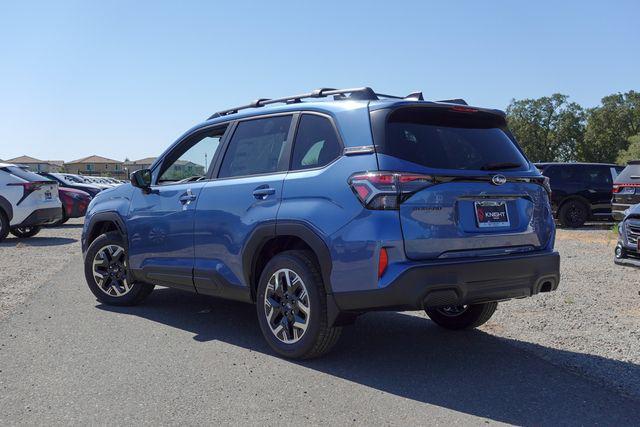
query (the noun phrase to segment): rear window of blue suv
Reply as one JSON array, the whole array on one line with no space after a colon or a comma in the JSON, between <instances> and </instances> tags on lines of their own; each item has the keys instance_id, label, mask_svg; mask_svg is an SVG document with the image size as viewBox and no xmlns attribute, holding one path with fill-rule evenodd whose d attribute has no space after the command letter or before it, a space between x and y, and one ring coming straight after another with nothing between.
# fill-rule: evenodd
<instances>
[{"instance_id":1,"label":"rear window of blue suv","mask_svg":"<svg viewBox=\"0 0 640 427\"><path fill-rule=\"evenodd\" d=\"M499 117L494 118L460 106L459 111L430 108L401 108L391 113L387 121L385 140L377 147L379 152L428 167L440 169L483 170L523 170L527 168L527 162L508 134Z\"/></svg>"}]
</instances>

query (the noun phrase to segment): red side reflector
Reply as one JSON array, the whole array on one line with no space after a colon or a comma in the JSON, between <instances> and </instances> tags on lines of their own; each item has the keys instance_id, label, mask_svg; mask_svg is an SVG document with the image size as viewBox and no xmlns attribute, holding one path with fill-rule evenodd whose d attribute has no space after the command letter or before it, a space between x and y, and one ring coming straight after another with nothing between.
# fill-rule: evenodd
<instances>
[{"instance_id":1,"label":"red side reflector","mask_svg":"<svg viewBox=\"0 0 640 427\"><path fill-rule=\"evenodd\" d=\"M386 271L388 264L388 258L387 251L384 247L380 249L379 257L378 274L378 278L381 278L385 271Z\"/></svg>"}]
</instances>

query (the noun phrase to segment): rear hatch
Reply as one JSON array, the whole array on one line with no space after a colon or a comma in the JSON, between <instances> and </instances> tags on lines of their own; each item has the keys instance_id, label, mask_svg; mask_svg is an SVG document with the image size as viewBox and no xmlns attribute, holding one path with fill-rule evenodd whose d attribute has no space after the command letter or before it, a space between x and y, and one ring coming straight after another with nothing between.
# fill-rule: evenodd
<instances>
[{"instance_id":1,"label":"rear hatch","mask_svg":"<svg viewBox=\"0 0 640 427\"><path fill-rule=\"evenodd\" d=\"M380 171L394 171L401 195L398 207L407 258L418 260L498 255L539 250L546 247L555 230L550 212L547 181L525 158L507 129L504 116L497 111L476 109L464 106L437 105L428 107L412 106L371 113Z\"/></svg>"},{"instance_id":2,"label":"rear hatch","mask_svg":"<svg viewBox=\"0 0 640 427\"><path fill-rule=\"evenodd\" d=\"M27 202L39 204L51 204L52 207L59 206L60 202L58 192L58 183L18 166L6 166L1 169L18 178L16 182L12 182L6 185L22 187L23 191L22 197L17 201L17 205ZM49 206L42 206L45 208Z\"/></svg>"},{"instance_id":3,"label":"rear hatch","mask_svg":"<svg viewBox=\"0 0 640 427\"><path fill-rule=\"evenodd\" d=\"M640 203L640 160L633 161L630 161L621 173L615 178L613 188L613 202L615 203L631 205Z\"/></svg>"}]
</instances>

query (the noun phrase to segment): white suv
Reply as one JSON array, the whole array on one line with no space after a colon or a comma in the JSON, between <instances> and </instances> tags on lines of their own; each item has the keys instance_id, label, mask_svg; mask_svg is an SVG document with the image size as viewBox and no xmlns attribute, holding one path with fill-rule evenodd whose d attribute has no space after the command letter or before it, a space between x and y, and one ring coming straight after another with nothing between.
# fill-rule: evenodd
<instances>
[{"instance_id":1,"label":"white suv","mask_svg":"<svg viewBox=\"0 0 640 427\"><path fill-rule=\"evenodd\" d=\"M11 232L15 236L21 238L31 237L38 233L42 225L50 224L62 218L61 202L58 195L58 184L41 176L12 164L0 163L0 242Z\"/></svg>"}]
</instances>

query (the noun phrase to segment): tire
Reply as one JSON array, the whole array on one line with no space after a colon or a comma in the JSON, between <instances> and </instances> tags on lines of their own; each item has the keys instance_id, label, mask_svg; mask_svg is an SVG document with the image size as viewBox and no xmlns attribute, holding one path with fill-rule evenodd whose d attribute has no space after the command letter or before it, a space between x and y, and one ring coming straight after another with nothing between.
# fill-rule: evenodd
<instances>
[{"instance_id":1,"label":"tire","mask_svg":"<svg viewBox=\"0 0 640 427\"><path fill-rule=\"evenodd\" d=\"M451 307L426 308L425 311L432 321L444 328L453 330L470 329L475 328L487 322L497 309L497 301L488 303L465 306ZM465 307L462 311L456 314L454 309L459 309Z\"/></svg>"},{"instance_id":2,"label":"tire","mask_svg":"<svg viewBox=\"0 0 640 427\"><path fill-rule=\"evenodd\" d=\"M133 282L127 267L127 258L126 247L120 234L116 232L111 232L100 235L92 242L87 251L84 263L86 280L89 288L98 300L104 304L118 306L130 306L140 304L152 291L155 285L145 283ZM96 264L96 273L104 277L100 282L94 271L94 260ZM118 248L122 249L122 253L118 253ZM112 256L116 254L116 259Z\"/></svg>"},{"instance_id":3,"label":"tire","mask_svg":"<svg viewBox=\"0 0 640 427\"><path fill-rule=\"evenodd\" d=\"M10 231L10 228L9 221L5 213L0 210L0 242L1 242L6 238Z\"/></svg>"},{"instance_id":4,"label":"tire","mask_svg":"<svg viewBox=\"0 0 640 427\"><path fill-rule=\"evenodd\" d=\"M269 261L262 272L258 283L256 307L260 327L269 346L278 354L286 358L299 359L309 359L325 355L338 341L342 327L328 327L325 287L319 269L311 252L294 250L279 253ZM304 329L295 326L295 323L301 324L304 319ZM286 286L288 273L291 286ZM278 277L280 285L276 287L276 277ZM266 294L273 305L267 303ZM296 323L288 321L290 315L290 320L297 319ZM282 332L275 333L280 327Z\"/></svg>"},{"instance_id":5,"label":"tire","mask_svg":"<svg viewBox=\"0 0 640 427\"><path fill-rule=\"evenodd\" d=\"M584 202L573 199L565 202L561 207L558 216L561 224L566 227L574 228L581 227L587 221L589 214L589 207Z\"/></svg>"},{"instance_id":6,"label":"tire","mask_svg":"<svg viewBox=\"0 0 640 427\"><path fill-rule=\"evenodd\" d=\"M616 259L620 259L627 258L627 252L625 248L623 247L621 243L618 243L615 248L614 254Z\"/></svg>"},{"instance_id":7,"label":"tire","mask_svg":"<svg viewBox=\"0 0 640 427\"><path fill-rule=\"evenodd\" d=\"M40 232L41 228L40 226L34 226L30 227L11 227L10 231L12 235L18 238L29 238L34 236Z\"/></svg>"}]
</instances>

